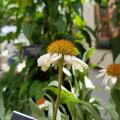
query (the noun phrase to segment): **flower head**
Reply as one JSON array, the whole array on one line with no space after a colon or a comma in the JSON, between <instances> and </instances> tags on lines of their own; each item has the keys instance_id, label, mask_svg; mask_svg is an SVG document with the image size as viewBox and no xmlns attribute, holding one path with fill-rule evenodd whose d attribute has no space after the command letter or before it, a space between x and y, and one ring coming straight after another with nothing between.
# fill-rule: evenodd
<instances>
[{"instance_id":1,"label":"flower head","mask_svg":"<svg viewBox=\"0 0 120 120\"><path fill-rule=\"evenodd\" d=\"M88 68L88 66L85 62L81 60L74 56L78 54L78 50L77 49L72 42L71 42L67 40L58 40L54 42L49 45L47 51L48 53L38 58L37 63L38 63L38 67L39 65L43 71L45 71L49 68L51 64L54 66L56 66L59 60L63 57L64 59L64 64L68 64L72 65L73 68L76 69L80 70L82 73L83 69L84 68Z\"/></svg>"},{"instance_id":2,"label":"flower head","mask_svg":"<svg viewBox=\"0 0 120 120\"><path fill-rule=\"evenodd\" d=\"M37 106L38 104L39 109L43 109L42 108L48 107L49 103L48 99L47 101L44 97L41 98L36 101Z\"/></svg>"},{"instance_id":3,"label":"flower head","mask_svg":"<svg viewBox=\"0 0 120 120\"><path fill-rule=\"evenodd\" d=\"M59 53L65 55L77 55L78 54L78 50L77 49L72 42L71 42L67 40L58 40L54 42L49 45L47 51L49 53L54 53L52 54L57 53Z\"/></svg>"},{"instance_id":4,"label":"flower head","mask_svg":"<svg viewBox=\"0 0 120 120\"><path fill-rule=\"evenodd\" d=\"M46 100L43 96L42 98L38 99L36 103L39 105L44 104Z\"/></svg>"},{"instance_id":5,"label":"flower head","mask_svg":"<svg viewBox=\"0 0 120 120\"><path fill-rule=\"evenodd\" d=\"M100 70L100 74L97 75L98 78L104 76L103 83L104 84L106 85L109 84L111 85L116 83L117 79L120 75L120 64L109 64L111 65L107 65L109 66L105 69Z\"/></svg>"}]
</instances>

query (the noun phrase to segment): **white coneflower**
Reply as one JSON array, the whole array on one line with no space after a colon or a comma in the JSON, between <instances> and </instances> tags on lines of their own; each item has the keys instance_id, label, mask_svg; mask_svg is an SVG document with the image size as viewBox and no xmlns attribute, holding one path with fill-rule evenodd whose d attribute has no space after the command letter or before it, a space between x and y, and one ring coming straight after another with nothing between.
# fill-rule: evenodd
<instances>
[{"instance_id":1,"label":"white coneflower","mask_svg":"<svg viewBox=\"0 0 120 120\"><path fill-rule=\"evenodd\" d=\"M48 53L42 56L37 60L38 66L40 66L43 71L46 71L50 66L51 65L56 66L57 64L58 70L58 90L57 97L56 99L54 112L53 116L53 120L56 120L57 114L59 109L60 99L61 90L62 78L63 74L62 73L63 69L63 65L65 64L69 64L73 66L72 67L73 69L77 69L82 72L83 70L83 68L88 68L88 66L85 62L81 60L74 56L78 54L78 50L77 49L72 42L65 40L61 39L63 40L58 40L54 42L49 45L47 51Z\"/></svg>"},{"instance_id":2,"label":"white coneflower","mask_svg":"<svg viewBox=\"0 0 120 120\"><path fill-rule=\"evenodd\" d=\"M39 68L40 66L42 70L45 71L49 68L52 63L53 66L57 64L58 62L62 57L63 55L64 60L64 64L71 64L73 68L78 70L82 72L84 67L86 70L88 67L88 66L85 62L81 60L74 56L78 54L78 50L77 49L72 42L71 42L67 40L58 40L54 42L49 45L47 51L48 53L44 55L39 57L37 61Z\"/></svg>"},{"instance_id":3,"label":"white coneflower","mask_svg":"<svg viewBox=\"0 0 120 120\"><path fill-rule=\"evenodd\" d=\"M105 85L112 85L116 83L117 79L120 75L120 64L109 64L111 65L107 65L109 66L105 69L100 70L100 74L97 75L97 78L104 76L103 83Z\"/></svg>"}]
</instances>

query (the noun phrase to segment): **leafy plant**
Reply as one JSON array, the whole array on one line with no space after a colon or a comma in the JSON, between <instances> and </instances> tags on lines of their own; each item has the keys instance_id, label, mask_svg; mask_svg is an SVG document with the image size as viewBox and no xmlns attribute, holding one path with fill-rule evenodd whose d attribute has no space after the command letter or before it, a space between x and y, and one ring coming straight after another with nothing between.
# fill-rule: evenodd
<instances>
[{"instance_id":1,"label":"leafy plant","mask_svg":"<svg viewBox=\"0 0 120 120\"><path fill-rule=\"evenodd\" d=\"M4 0L0 0L0 30L6 25L11 25L16 26L16 32L12 32L5 34L0 34L0 42L6 41L10 42L17 38L22 32L29 41L30 45L40 44L41 48L40 55L44 54L46 50L47 45L52 41L59 39L68 39L75 43L80 53L80 56L83 56L83 60L88 61L94 51L94 47L86 51L81 42L86 42L90 48L91 44L92 39L90 33L95 37L95 32L91 28L87 26L83 16L83 4L87 1L85 0L51 0L53 1L45 0ZM22 51L20 53L21 58L13 65L11 65L10 70L1 77L0 83L2 91L5 108L6 111L18 110L31 115L30 107L28 102L29 96L36 102L41 96L42 98L45 92L41 90L46 87L48 83L56 79L57 70L52 71L52 68L46 72L42 72L37 66L36 63L37 57L24 57ZM70 87L70 89L75 88L75 93L79 102L75 105L73 104L67 105L71 114L74 109L80 110L82 114L77 118L84 119L94 118L101 119L97 108L93 103L89 103L90 97L91 89L87 89L84 81L84 77L89 75L87 70L82 74L77 71L73 71L68 68L71 72L71 76L64 76L69 79L68 83ZM22 60L20 59L25 59L26 63L26 67L20 73L16 73L16 68L17 64ZM80 105L80 100L85 101L82 104L82 108ZM93 115L94 110L98 116ZM72 118L73 118L77 115L73 113ZM22 50L24 46L20 48L20 52ZM83 87L81 89L80 87L82 83ZM69 93L71 96L71 89ZM67 97L64 102L68 100ZM75 101L77 99L71 98ZM72 107L73 109L69 109ZM92 109L93 111L89 111Z\"/></svg>"}]
</instances>

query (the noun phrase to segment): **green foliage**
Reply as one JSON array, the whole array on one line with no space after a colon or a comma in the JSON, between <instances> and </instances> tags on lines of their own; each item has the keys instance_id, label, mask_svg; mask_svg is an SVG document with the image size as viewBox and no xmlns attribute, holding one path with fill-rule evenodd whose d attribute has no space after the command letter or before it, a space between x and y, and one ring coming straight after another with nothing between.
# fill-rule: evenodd
<instances>
[{"instance_id":1,"label":"green foliage","mask_svg":"<svg viewBox=\"0 0 120 120\"><path fill-rule=\"evenodd\" d=\"M120 52L120 46L119 48L120 41L119 43L120 36L119 35L114 38L113 39L112 41L111 39L111 48L113 56L114 62L115 60L119 54Z\"/></svg>"},{"instance_id":2,"label":"green foliage","mask_svg":"<svg viewBox=\"0 0 120 120\"><path fill-rule=\"evenodd\" d=\"M0 91L0 105L1 103L0 112L1 110L0 115L0 119L3 120L3 119L5 115L5 111L3 98L1 88Z\"/></svg>"},{"instance_id":3,"label":"green foliage","mask_svg":"<svg viewBox=\"0 0 120 120\"><path fill-rule=\"evenodd\" d=\"M97 2L99 6L105 8L108 6L109 0L95 0L96 4Z\"/></svg>"},{"instance_id":4,"label":"green foliage","mask_svg":"<svg viewBox=\"0 0 120 120\"><path fill-rule=\"evenodd\" d=\"M3 99L2 90L0 88L0 106L1 104L0 111L1 111L0 114L0 119L3 120L9 120L10 119L12 115L12 111L8 110L10 111L5 111L4 100Z\"/></svg>"},{"instance_id":5,"label":"green foliage","mask_svg":"<svg viewBox=\"0 0 120 120\"><path fill-rule=\"evenodd\" d=\"M61 103L65 103L68 104L68 109L69 107L71 112L72 108L73 108L74 111L78 111L80 112L80 108L81 108L83 113L84 109L88 111L88 113L89 111L91 115L97 120L102 120L98 111L94 106L87 102L81 100L75 97L74 94L73 94L66 89L64 89L66 88L62 89L61 94L61 100L60 98L61 102ZM58 91L56 87L47 87L46 89L50 90L52 92L57 95L57 91ZM79 120L80 118L79 119L77 115L77 119ZM74 115L72 112L71 115ZM82 117L82 115L79 116ZM77 106L78 106L80 107L76 107ZM76 108L76 110L74 109Z\"/></svg>"},{"instance_id":6,"label":"green foliage","mask_svg":"<svg viewBox=\"0 0 120 120\"><path fill-rule=\"evenodd\" d=\"M36 105L31 99L29 100L30 104L31 111L32 113L31 112L32 116L33 116L39 120L42 118L45 118L43 120L46 119L44 120L48 120L47 117L45 117L44 112L45 108L39 109L38 105Z\"/></svg>"},{"instance_id":7,"label":"green foliage","mask_svg":"<svg viewBox=\"0 0 120 120\"><path fill-rule=\"evenodd\" d=\"M90 59L93 54L95 50L95 48L91 48L89 49L85 52L83 56L83 60L86 61Z\"/></svg>"},{"instance_id":8,"label":"green foliage","mask_svg":"<svg viewBox=\"0 0 120 120\"><path fill-rule=\"evenodd\" d=\"M9 41L16 39L22 32L29 41L31 45L38 44L42 47L40 53L44 54L49 43L57 39L67 39L73 41L76 45L81 55L85 61L89 60L94 51L94 47L86 51L84 47L83 47L81 43L86 42L90 48L92 40L90 33L95 37L95 33L92 29L87 26L83 16L83 5L87 0L50 0L52 1L46 0L0 0L0 32L1 33L1 28L7 25L13 25L17 27L16 33L11 32L5 35L0 34L0 39L0 43L6 40ZM45 120L49 119L42 113L46 109L39 110L38 106L30 99L30 107L28 98L32 98L35 101L44 96L45 91L42 90L47 86L49 82L57 79L56 76L57 70L52 71L51 69L44 73L37 67L36 62L37 58L29 57L25 59L26 61L26 66L21 73L16 73L16 66L22 59L18 59L16 63L11 66L9 71L3 75L0 81L0 84L3 96L3 101L2 96L0 101L3 106L0 107L6 110L0 110L2 111L0 115L1 119L6 114L5 111L9 111L16 110L29 114L32 112L32 115L39 119ZM68 108L73 119L75 118L79 120L88 120L92 119L101 120L98 108L96 107L94 102L92 103L89 102L91 97L90 95L92 90L90 88L86 88L84 77L89 75L87 70L82 73L70 69L68 70L72 72L71 78L70 76L65 76L68 80L71 89L74 88L75 92L74 94L66 89L61 92L61 102L67 105ZM52 97L53 93L56 95L58 90L54 87L49 86L48 88L51 94L51 96L47 94L47 98L48 96ZM68 119L68 115L64 114L60 112L61 120L65 120ZM106 5L108 0L102 0L102 4ZM20 55L23 60L22 53L21 51ZM50 101L54 102L54 97ZM77 111L75 114L74 110ZM22 47L20 49L22 52ZM83 55L84 51L86 53ZM1 102L4 101L4 103Z\"/></svg>"},{"instance_id":9,"label":"green foliage","mask_svg":"<svg viewBox=\"0 0 120 120\"><path fill-rule=\"evenodd\" d=\"M115 60L116 65L117 64L120 64L120 53Z\"/></svg>"},{"instance_id":10,"label":"green foliage","mask_svg":"<svg viewBox=\"0 0 120 120\"><path fill-rule=\"evenodd\" d=\"M111 115L111 120L119 120L119 116L117 112L116 113L115 105L112 99L111 99L109 104L108 105L107 107L106 105L102 107L107 111L105 112L109 113L110 117Z\"/></svg>"},{"instance_id":11,"label":"green foliage","mask_svg":"<svg viewBox=\"0 0 120 120\"><path fill-rule=\"evenodd\" d=\"M51 103L47 103L49 104L47 105L42 108L39 108L30 98L30 103L32 115L33 116L39 120L42 120L40 119L45 120L52 120L52 113L51 115L52 111L51 111L53 108ZM59 111L57 115L57 119L62 120L69 120L69 117L68 116L63 114ZM47 108L48 112L48 115L45 115L45 111Z\"/></svg>"},{"instance_id":12,"label":"green foliage","mask_svg":"<svg viewBox=\"0 0 120 120\"><path fill-rule=\"evenodd\" d=\"M119 102L120 98L120 89L118 84L120 83L117 83L112 87L111 92L111 98L114 102L116 111L119 116L120 114L120 106ZM119 118L120 120L120 115Z\"/></svg>"}]
</instances>

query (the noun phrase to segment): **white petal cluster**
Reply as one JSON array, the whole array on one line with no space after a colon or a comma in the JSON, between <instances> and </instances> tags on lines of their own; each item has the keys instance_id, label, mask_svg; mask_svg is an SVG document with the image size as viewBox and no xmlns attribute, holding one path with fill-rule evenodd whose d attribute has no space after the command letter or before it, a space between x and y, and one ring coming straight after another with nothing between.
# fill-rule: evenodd
<instances>
[{"instance_id":1,"label":"white petal cluster","mask_svg":"<svg viewBox=\"0 0 120 120\"><path fill-rule=\"evenodd\" d=\"M39 57L37 61L39 67L41 67L41 70L45 71L48 70L48 69L50 66L51 65L55 66L53 65L57 64L58 61L62 58L62 54L55 53L53 54L48 53L44 55ZM72 65L73 68L82 72L83 72L84 67L86 69L88 69L88 65L83 61L74 56L66 55L64 55L64 64L68 64Z\"/></svg>"},{"instance_id":2,"label":"white petal cluster","mask_svg":"<svg viewBox=\"0 0 120 120\"><path fill-rule=\"evenodd\" d=\"M106 86L110 86L116 83L117 79L117 77L109 75L108 73L107 75L107 69L102 69L98 71L101 73L96 76L98 78L105 76L104 77L102 84L104 84Z\"/></svg>"}]
</instances>

